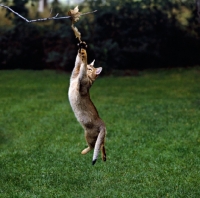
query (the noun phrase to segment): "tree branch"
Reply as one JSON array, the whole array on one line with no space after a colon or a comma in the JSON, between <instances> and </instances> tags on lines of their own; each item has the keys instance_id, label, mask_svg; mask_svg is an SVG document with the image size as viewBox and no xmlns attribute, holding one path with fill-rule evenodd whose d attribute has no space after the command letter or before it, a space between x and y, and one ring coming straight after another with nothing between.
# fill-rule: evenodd
<instances>
[{"instance_id":1,"label":"tree branch","mask_svg":"<svg viewBox=\"0 0 200 198\"><path fill-rule=\"evenodd\" d=\"M5 8L9 10L16 15L24 20L29 23L36 22L38 22L50 20L54 20L67 19L72 17L70 16L68 16L58 17L59 13L58 13L53 17L44 18L38 19L29 20L22 16L18 13L13 10L9 7L2 4L0 4L0 8L1 7ZM95 10L93 11L81 14L80 16L81 16L93 13L97 11L98 10Z\"/></svg>"}]
</instances>

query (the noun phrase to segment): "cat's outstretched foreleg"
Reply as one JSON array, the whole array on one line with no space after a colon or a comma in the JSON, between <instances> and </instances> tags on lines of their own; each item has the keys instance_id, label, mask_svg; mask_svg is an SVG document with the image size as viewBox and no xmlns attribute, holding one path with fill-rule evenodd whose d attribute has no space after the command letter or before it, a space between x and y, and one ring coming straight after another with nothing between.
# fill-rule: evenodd
<instances>
[{"instance_id":1,"label":"cat's outstretched foreleg","mask_svg":"<svg viewBox=\"0 0 200 198\"><path fill-rule=\"evenodd\" d=\"M82 42L81 42L78 44L79 48L78 52L80 57L81 57L82 62L87 65L87 52L86 51L87 45L84 41Z\"/></svg>"},{"instance_id":2,"label":"cat's outstretched foreleg","mask_svg":"<svg viewBox=\"0 0 200 198\"><path fill-rule=\"evenodd\" d=\"M87 46L85 42L80 42L79 44L79 48L78 52L79 50L79 55L81 58L82 62L80 67L79 78L84 80L85 78L86 80L87 74L87 52L86 50Z\"/></svg>"},{"instance_id":3,"label":"cat's outstretched foreleg","mask_svg":"<svg viewBox=\"0 0 200 198\"><path fill-rule=\"evenodd\" d=\"M85 42L82 42L78 44L79 47L75 62L75 64L74 68L72 72L72 78L74 78L78 76L80 72L80 68L83 63L86 64L87 64L87 55L86 50L87 46Z\"/></svg>"}]
</instances>

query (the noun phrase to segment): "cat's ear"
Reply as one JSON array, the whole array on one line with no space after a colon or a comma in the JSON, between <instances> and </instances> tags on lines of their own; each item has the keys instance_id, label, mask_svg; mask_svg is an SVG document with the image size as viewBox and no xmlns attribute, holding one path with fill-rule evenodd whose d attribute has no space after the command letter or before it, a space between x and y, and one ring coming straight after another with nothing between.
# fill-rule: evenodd
<instances>
[{"instance_id":1,"label":"cat's ear","mask_svg":"<svg viewBox=\"0 0 200 198\"><path fill-rule=\"evenodd\" d=\"M98 67L97 69L96 67L96 75L99 75L101 73L102 69L102 67Z\"/></svg>"},{"instance_id":2,"label":"cat's ear","mask_svg":"<svg viewBox=\"0 0 200 198\"><path fill-rule=\"evenodd\" d=\"M94 58L93 62L90 63L90 65L94 66L95 59Z\"/></svg>"}]
</instances>

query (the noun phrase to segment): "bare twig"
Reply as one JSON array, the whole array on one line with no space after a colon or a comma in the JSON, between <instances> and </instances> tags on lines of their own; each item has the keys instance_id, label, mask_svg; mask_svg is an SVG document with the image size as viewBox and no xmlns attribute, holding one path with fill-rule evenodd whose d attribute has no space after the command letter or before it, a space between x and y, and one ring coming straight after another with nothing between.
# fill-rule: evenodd
<instances>
[{"instance_id":1,"label":"bare twig","mask_svg":"<svg viewBox=\"0 0 200 198\"><path fill-rule=\"evenodd\" d=\"M98 11L96 10L93 11L84 13L81 14L81 16L94 13Z\"/></svg>"},{"instance_id":2,"label":"bare twig","mask_svg":"<svg viewBox=\"0 0 200 198\"><path fill-rule=\"evenodd\" d=\"M22 16L18 13L13 10L9 7L2 4L0 4L0 8L1 7L5 8L9 10L16 15L24 20L29 23L36 22L38 22L50 20L57 20L71 18L71 16L68 16L58 17L59 13L58 13L53 17L44 18L38 19L29 20ZM81 16L93 13L97 11L98 10L95 10L93 11L81 14Z\"/></svg>"},{"instance_id":3,"label":"bare twig","mask_svg":"<svg viewBox=\"0 0 200 198\"><path fill-rule=\"evenodd\" d=\"M27 22L29 22L29 20L28 20L13 10L9 7L2 4L0 4L0 6L5 8L9 10L14 13L14 14L18 16Z\"/></svg>"}]
</instances>

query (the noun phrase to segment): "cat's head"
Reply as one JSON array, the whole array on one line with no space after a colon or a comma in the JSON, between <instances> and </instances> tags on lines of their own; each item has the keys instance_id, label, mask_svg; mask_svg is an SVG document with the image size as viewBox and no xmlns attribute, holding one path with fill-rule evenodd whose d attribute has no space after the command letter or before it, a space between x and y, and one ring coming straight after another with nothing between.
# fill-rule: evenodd
<instances>
[{"instance_id":1,"label":"cat's head","mask_svg":"<svg viewBox=\"0 0 200 198\"><path fill-rule=\"evenodd\" d=\"M93 60L93 62L88 65L87 66L87 74L92 81L93 81L98 77L102 70L102 67L95 68L94 66L94 62L96 60Z\"/></svg>"}]
</instances>

